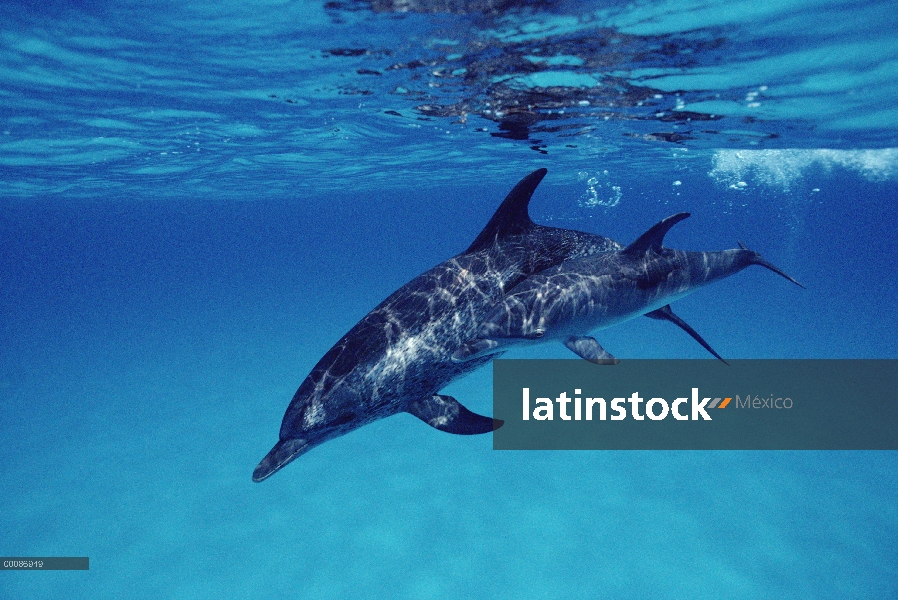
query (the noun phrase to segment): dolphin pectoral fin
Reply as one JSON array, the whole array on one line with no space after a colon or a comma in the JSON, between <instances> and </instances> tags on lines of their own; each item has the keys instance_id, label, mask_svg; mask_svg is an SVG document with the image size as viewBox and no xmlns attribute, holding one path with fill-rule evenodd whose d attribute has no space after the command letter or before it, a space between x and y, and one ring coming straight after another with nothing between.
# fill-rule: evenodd
<instances>
[{"instance_id":1,"label":"dolphin pectoral fin","mask_svg":"<svg viewBox=\"0 0 898 600\"><path fill-rule=\"evenodd\" d=\"M451 360L456 363L464 362L486 355L499 346L497 341L489 339L481 339L477 338L466 342L457 350L451 355Z\"/></svg>"},{"instance_id":2,"label":"dolphin pectoral fin","mask_svg":"<svg viewBox=\"0 0 898 600\"><path fill-rule=\"evenodd\" d=\"M417 417L429 425L439 430L454 434L469 435L487 433L499 428L504 422L500 420L476 414L467 409L451 396L436 394L429 398L411 402L406 411Z\"/></svg>"},{"instance_id":3,"label":"dolphin pectoral fin","mask_svg":"<svg viewBox=\"0 0 898 600\"><path fill-rule=\"evenodd\" d=\"M570 350L582 358L593 363L603 365L611 365L618 364L620 361L605 350L599 344L593 337L585 336L580 337L576 336L570 336L564 343Z\"/></svg>"},{"instance_id":4,"label":"dolphin pectoral fin","mask_svg":"<svg viewBox=\"0 0 898 600\"><path fill-rule=\"evenodd\" d=\"M764 259L757 253L748 249L741 240L737 243L742 250L746 250L753 253L754 255L752 259L751 264L762 266L774 272L806 290L805 286L775 266Z\"/></svg>"},{"instance_id":5,"label":"dolphin pectoral fin","mask_svg":"<svg viewBox=\"0 0 898 600\"><path fill-rule=\"evenodd\" d=\"M663 307L645 314L646 317L658 320L666 320L678 326L687 333L714 356L725 364L730 364L720 356L695 330L679 317L675 315L668 304Z\"/></svg>"}]
</instances>

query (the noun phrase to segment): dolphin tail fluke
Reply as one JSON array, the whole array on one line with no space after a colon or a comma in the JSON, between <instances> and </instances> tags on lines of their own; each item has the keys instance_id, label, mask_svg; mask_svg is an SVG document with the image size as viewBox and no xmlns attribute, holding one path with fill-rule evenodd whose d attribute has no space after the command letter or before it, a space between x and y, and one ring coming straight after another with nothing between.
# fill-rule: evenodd
<instances>
[{"instance_id":1,"label":"dolphin tail fluke","mask_svg":"<svg viewBox=\"0 0 898 600\"><path fill-rule=\"evenodd\" d=\"M714 356L725 364L730 364L725 360L690 326L672 311L669 304L663 307L645 314L649 318L668 321L676 325L688 334Z\"/></svg>"},{"instance_id":2,"label":"dolphin tail fluke","mask_svg":"<svg viewBox=\"0 0 898 600\"><path fill-rule=\"evenodd\" d=\"M750 264L760 265L774 272L795 284L806 289L805 286L781 270L764 259L756 252L752 251L746 247L742 241L737 242L741 249L752 252L753 256Z\"/></svg>"},{"instance_id":3,"label":"dolphin tail fluke","mask_svg":"<svg viewBox=\"0 0 898 600\"><path fill-rule=\"evenodd\" d=\"M415 416L436 429L450 433L464 435L470 435L488 433L502 426L503 421L474 413L462 405L454 398L450 396L437 394L429 398L411 402L406 411Z\"/></svg>"},{"instance_id":4,"label":"dolphin tail fluke","mask_svg":"<svg viewBox=\"0 0 898 600\"><path fill-rule=\"evenodd\" d=\"M264 458L254 470L252 478L254 482L260 482L266 479L303 453L307 449L308 445L306 441L301 439L289 439L287 440L280 440Z\"/></svg>"}]
</instances>

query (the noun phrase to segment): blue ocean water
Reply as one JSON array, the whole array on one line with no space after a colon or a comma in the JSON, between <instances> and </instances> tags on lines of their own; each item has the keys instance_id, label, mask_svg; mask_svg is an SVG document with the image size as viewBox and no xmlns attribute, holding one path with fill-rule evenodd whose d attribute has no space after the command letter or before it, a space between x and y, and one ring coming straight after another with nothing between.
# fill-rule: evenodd
<instances>
[{"instance_id":1,"label":"blue ocean water","mask_svg":"<svg viewBox=\"0 0 898 600\"><path fill-rule=\"evenodd\" d=\"M227 0L215 2L29 2L0 3L0 554L7 556L90 556L89 572L0 572L1 598L374 598L484 597L489 598L893 598L898 596L898 458L894 452L494 452L489 435L460 438L439 432L402 413L317 447L261 485L250 481L252 470L276 439L283 411L310 368L350 327L397 287L468 246L514 183L536 167L550 170L533 199L532 216L541 223L599 233L627 243L667 214L692 212L666 239L671 247L700 250L730 248L739 238L807 286L803 291L762 269L751 269L677 302L676 310L726 358L896 358L898 251L898 18L891 3L794 0L592 2ZM706 358L703 348L668 324L638 319L600 333L601 344L619 358ZM491 411L491 374L487 366L444 390L481 414ZM565 347L547 345L508 352L508 357L569 357Z\"/></svg>"}]
</instances>

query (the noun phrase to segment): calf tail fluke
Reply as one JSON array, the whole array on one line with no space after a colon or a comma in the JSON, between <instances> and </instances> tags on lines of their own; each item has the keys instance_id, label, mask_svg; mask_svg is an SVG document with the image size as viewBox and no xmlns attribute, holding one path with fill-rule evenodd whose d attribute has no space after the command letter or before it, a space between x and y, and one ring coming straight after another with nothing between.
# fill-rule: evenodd
<instances>
[{"instance_id":1,"label":"calf tail fluke","mask_svg":"<svg viewBox=\"0 0 898 600\"><path fill-rule=\"evenodd\" d=\"M741 249L750 251L754 255L750 263L753 264L763 266L799 286L805 289L805 286L784 272L780 269L764 259L756 252L752 251L746 247L742 241L737 242Z\"/></svg>"}]
</instances>

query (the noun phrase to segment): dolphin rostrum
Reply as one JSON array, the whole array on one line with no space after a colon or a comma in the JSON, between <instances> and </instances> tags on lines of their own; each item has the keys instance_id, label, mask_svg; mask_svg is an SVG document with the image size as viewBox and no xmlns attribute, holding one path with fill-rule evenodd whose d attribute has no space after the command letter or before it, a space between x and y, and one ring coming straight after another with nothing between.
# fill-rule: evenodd
<instances>
[{"instance_id":1,"label":"dolphin rostrum","mask_svg":"<svg viewBox=\"0 0 898 600\"><path fill-rule=\"evenodd\" d=\"M446 384L488 362L491 356L456 362L451 358L464 342L476 336L481 319L502 300L505 292L533 274L568 260L621 249L618 243L598 235L538 225L527 214L530 198L547 171L541 168L522 179L507 196L490 221L467 250L420 275L397 290L361 320L324 355L298 389L284 415L278 441L253 472L253 481L262 481L311 448L381 418L401 412L408 412L439 430L459 434L478 434L493 431L501 422L471 412L452 397L438 393Z\"/></svg>"},{"instance_id":2,"label":"dolphin rostrum","mask_svg":"<svg viewBox=\"0 0 898 600\"><path fill-rule=\"evenodd\" d=\"M690 293L701 287L734 274L751 265L762 265L802 287L798 282L740 243L740 248L714 252L689 252L662 247L663 237L672 226L688 217L690 213L679 213L662 220L624 249L582 258L570 259L523 280L481 323L476 336L461 346L453 355L453 360L461 362L476 360L507 349L508 345L545 342L551 340L561 341L578 356L598 364L617 364L617 360L585 333L611 326L640 315L669 320L678 324L714 355L722 360L703 339L670 311L669 303Z\"/></svg>"}]
</instances>

